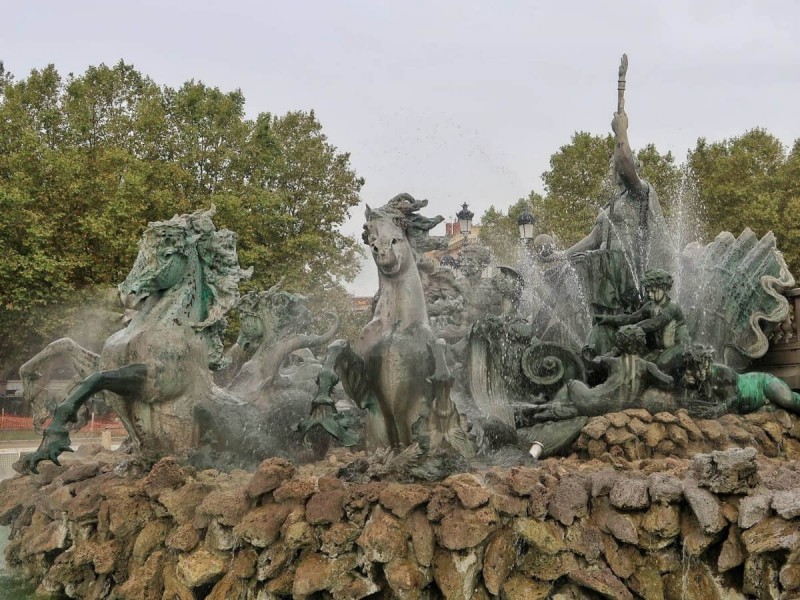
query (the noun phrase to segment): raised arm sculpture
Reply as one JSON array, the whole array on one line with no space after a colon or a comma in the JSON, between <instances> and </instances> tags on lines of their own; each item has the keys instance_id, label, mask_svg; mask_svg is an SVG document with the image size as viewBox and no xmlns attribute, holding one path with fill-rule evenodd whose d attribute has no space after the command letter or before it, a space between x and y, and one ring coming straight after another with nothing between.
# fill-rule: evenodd
<instances>
[{"instance_id":1,"label":"raised arm sculpture","mask_svg":"<svg viewBox=\"0 0 800 600\"><path fill-rule=\"evenodd\" d=\"M651 185L639 176L637 161L631 149L628 136L628 117L624 109L624 95L628 56L624 55L619 70L617 111L613 116L611 126L615 136L615 145L611 168L614 192L608 203L599 213L590 234L563 253L565 257L578 262L585 288L595 314L614 314L635 309L639 304L639 292L645 271L651 268L670 269L674 254L658 199ZM613 338L598 332L591 336L588 345L598 354L607 353L613 346Z\"/></svg>"}]
</instances>

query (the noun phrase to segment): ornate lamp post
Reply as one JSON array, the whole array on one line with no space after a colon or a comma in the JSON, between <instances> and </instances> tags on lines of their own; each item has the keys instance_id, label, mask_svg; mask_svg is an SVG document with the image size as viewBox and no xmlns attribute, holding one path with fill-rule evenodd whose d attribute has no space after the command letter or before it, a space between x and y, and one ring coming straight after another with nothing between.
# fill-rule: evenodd
<instances>
[{"instance_id":1,"label":"ornate lamp post","mask_svg":"<svg viewBox=\"0 0 800 600\"><path fill-rule=\"evenodd\" d=\"M520 215L517 220L517 223L519 230L520 239L525 241L526 245L534 238L534 227L537 219L526 208Z\"/></svg>"},{"instance_id":2,"label":"ornate lamp post","mask_svg":"<svg viewBox=\"0 0 800 600\"><path fill-rule=\"evenodd\" d=\"M517 223L521 242L523 246L524 259L527 263L530 257L530 245L534 235L534 227L536 222L536 218L530 212L526 207L523 212L518 216Z\"/></svg>"},{"instance_id":3,"label":"ornate lamp post","mask_svg":"<svg viewBox=\"0 0 800 600\"><path fill-rule=\"evenodd\" d=\"M462 209L456 214L459 224L460 231L464 236L465 245L471 229L474 213L468 209L468 204L465 202L462 207Z\"/></svg>"}]
</instances>

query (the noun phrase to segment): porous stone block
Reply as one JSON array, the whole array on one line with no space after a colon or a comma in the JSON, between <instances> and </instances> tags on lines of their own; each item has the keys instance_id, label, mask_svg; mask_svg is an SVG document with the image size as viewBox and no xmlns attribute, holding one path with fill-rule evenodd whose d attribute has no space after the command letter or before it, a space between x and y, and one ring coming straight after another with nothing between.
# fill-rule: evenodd
<instances>
[{"instance_id":1,"label":"porous stone block","mask_svg":"<svg viewBox=\"0 0 800 600\"><path fill-rule=\"evenodd\" d=\"M648 481L644 479L625 477L619 477L610 491L609 498L611 505L622 510L637 510L646 508L650 505L650 500L648 490Z\"/></svg>"}]
</instances>

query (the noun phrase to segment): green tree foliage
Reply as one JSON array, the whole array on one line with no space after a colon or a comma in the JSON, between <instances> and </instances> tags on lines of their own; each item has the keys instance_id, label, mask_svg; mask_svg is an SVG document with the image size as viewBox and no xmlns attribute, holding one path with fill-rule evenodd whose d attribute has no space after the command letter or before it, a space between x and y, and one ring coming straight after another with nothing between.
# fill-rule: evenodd
<instances>
[{"instance_id":1,"label":"green tree foliage","mask_svg":"<svg viewBox=\"0 0 800 600\"><path fill-rule=\"evenodd\" d=\"M796 218L800 213L800 147L797 141L789 154L779 139L757 127L740 136L712 143L701 137L688 157L688 166L695 182L701 206L704 226L709 238L724 230L738 234L748 226L761 236L771 229L776 235L778 244L794 274L800 272L800 224Z\"/></svg>"},{"instance_id":2,"label":"green tree foliage","mask_svg":"<svg viewBox=\"0 0 800 600\"><path fill-rule=\"evenodd\" d=\"M532 191L528 198L522 198L508 208L506 214L492 206L484 213L481 219L481 227L479 233L479 241L491 250L494 259L498 264L511 265L515 264L519 258L519 254L521 247L517 219L526 209L533 214L543 197Z\"/></svg>"},{"instance_id":3,"label":"green tree foliage","mask_svg":"<svg viewBox=\"0 0 800 600\"><path fill-rule=\"evenodd\" d=\"M800 279L800 138L794 142L786 161L782 166L778 175L783 197L781 206L779 210L779 220L773 227L778 239L778 246L783 252L791 271L796 277Z\"/></svg>"},{"instance_id":4,"label":"green tree foliage","mask_svg":"<svg viewBox=\"0 0 800 600\"><path fill-rule=\"evenodd\" d=\"M657 193L665 215L669 216L673 211L681 192L681 185L684 178L684 172L680 165L676 165L673 154L669 151L665 154L661 154L651 142L636 152L636 156L640 166L640 176L648 182Z\"/></svg>"},{"instance_id":5,"label":"green tree foliage","mask_svg":"<svg viewBox=\"0 0 800 600\"><path fill-rule=\"evenodd\" d=\"M554 236L562 247L570 246L589 232L599 210L608 200L608 191L610 164L614 141L611 135L602 136L592 135L586 132L575 132L568 143L551 156L550 169L541 175L546 192L537 215L546 215L547 232Z\"/></svg>"},{"instance_id":6,"label":"green tree foliage","mask_svg":"<svg viewBox=\"0 0 800 600\"><path fill-rule=\"evenodd\" d=\"M582 239L590 230L599 211L608 201L612 192L611 181L611 160L614 148L614 139L612 135L599 136L584 132L575 132L568 143L551 156L550 169L541 175L546 192L544 196L531 192L528 199L532 212L537 218L537 232L552 234L563 249ZM641 176L650 182L657 191L667 212L680 187L682 171L675 164L672 153L661 154L653 144L648 144L637 152Z\"/></svg>"},{"instance_id":7,"label":"green tree foliage","mask_svg":"<svg viewBox=\"0 0 800 600\"><path fill-rule=\"evenodd\" d=\"M135 257L137 240L148 222L217 204L217 225L238 232L241 264L256 266L251 287L267 287L282 278L293 290L343 291L338 282L355 274L359 245L339 231L364 182L353 171L348 157L329 143L313 111L276 116L264 112L251 121L245 115L242 91L225 92L193 80L176 89L160 86L122 61L114 66L90 67L83 75L62 77L52 65L17 81L0 66L0 251L0 354L6 363L20 363L67 326L70 314L64 304L85 303L98 287L112 287L124 278Z\"/></svg>"},{"instance_id":8,"label":"green tree foliage","mask_svg":"<svg viewBox=\"0 0 800 600\"><path fill-rule=\"evenodd\" d=\"M761 129L754 129L739 137L712 143L701 137L688 157L688 164L696 183L704 214L704 219L708 226L737 233L747 225L757 231L769 228L769 224L776 222L779 191L778 173L786 158L785 150L780 141Z\"/></svg>"}]
</instances>

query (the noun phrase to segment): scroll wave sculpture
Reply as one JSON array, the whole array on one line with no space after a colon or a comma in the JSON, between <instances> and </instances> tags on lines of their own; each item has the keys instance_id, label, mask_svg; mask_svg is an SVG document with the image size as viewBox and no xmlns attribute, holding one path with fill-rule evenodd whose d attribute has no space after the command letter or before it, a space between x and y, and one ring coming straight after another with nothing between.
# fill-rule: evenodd
<instances>
[{"instance_id":1,"label":"scroll wave sculpture","mask_svg":"<svg viewBox=\"0 0 800 600\"><path fill-rule=\"evenodd\" d=\"M746 229L737 239L729 232L720 233L713 242L705 246L694 243L686 247L679 257L680 281L684 283L679 289L678 300L683 306L688 328L693 334L695 340L713 346L717 356L730 366L743 367L751 360L763 356L769 347L767 334L787 318L790 303L782 293L795 286L795 281L776 245L774 236L771 231L759 239L751 229Z\"/></svg>"}]
</instances>

